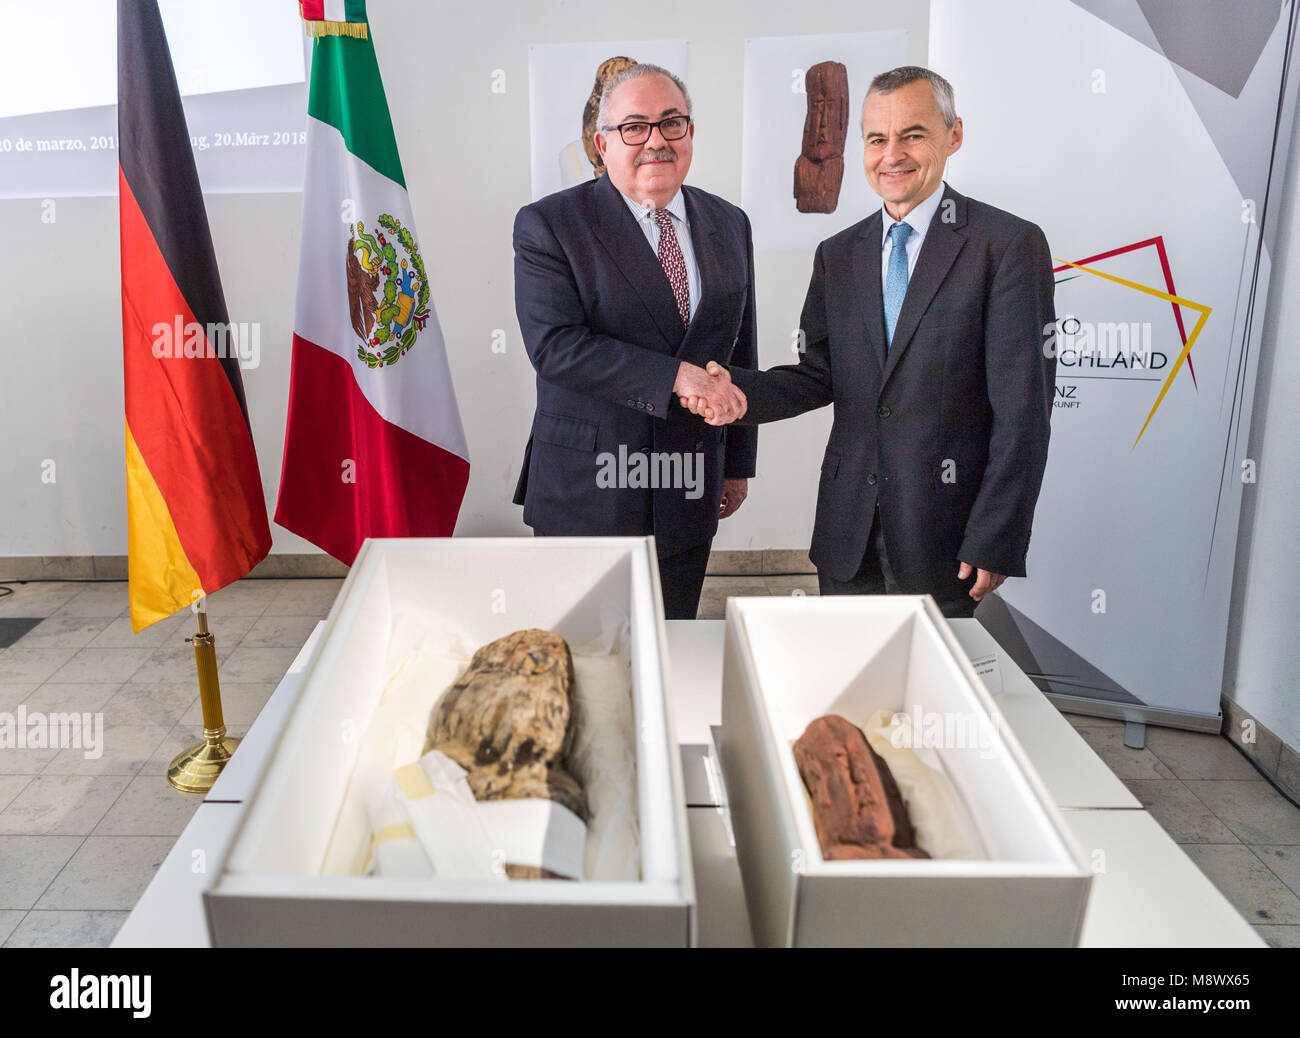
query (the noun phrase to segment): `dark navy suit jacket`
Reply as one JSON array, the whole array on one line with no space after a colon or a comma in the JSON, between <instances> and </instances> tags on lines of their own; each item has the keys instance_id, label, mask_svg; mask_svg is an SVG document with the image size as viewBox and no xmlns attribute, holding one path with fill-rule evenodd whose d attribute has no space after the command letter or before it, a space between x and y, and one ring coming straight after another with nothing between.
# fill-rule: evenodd
<instances>
[{"instance_id":1,"label":"dark navy suit jacket","mask_svg":"<svg viewBox=\"0 0 1300 1038\"><path fill-rule=\"evenodd\" d=\"M526 349L536 372L537 406L514 501L524 505L524 521L539 535L654 535L660 555L671 555L708 543L716 532L723 478L753 477L757 445L756 428L714 428L680 406L672 391L680 362L757 365L752 243L749 222L742 210L702 190L683 186L692 244L700 273L701 299L689 327L683 327L668 278L623 197L606 177L550 195L519 210L514 227L516 310ZM598 485L602 454L617 457L621 445L626 453L702 457L702 491L695 497L684 487L610 487Z\"/></svg>"},{"instance_id":2,"label":"dark navy suit jacket","mask_svg":"<svg viewBox=\"0 0 1300 1038\"><path fill-rule=\"evenodd\" d=\"M810 560L838 581L853 578L865 556L874 510L879 508L887 557L903 592L932 594L941 601L959 598L971 584L956 580L960 562L1008 576L1024 576L1032 519L1047 459L1056 363L1043 331L1054 323L1054 282L1049 245L1038 226L946 188L916 260L890 347L886 350L881 278L882 218L880 211L820 244L801 319L807 347L799 362L761 372L732 369L732 377L748 398L747 424L780 420L833 402L835 417L822 464Z\"/></svg>"}]
</instances>

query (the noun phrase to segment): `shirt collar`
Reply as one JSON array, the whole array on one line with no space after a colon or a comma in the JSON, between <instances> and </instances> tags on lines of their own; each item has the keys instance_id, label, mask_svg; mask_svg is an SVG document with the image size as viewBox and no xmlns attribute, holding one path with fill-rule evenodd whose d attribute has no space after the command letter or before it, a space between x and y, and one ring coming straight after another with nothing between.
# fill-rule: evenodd
<instances>
[{"instance_id":1,"label":"shirt collar","mask_svg":"<svg viewBox=\"0 0 1300 1038\"><path fill-rule=\"evenodd\" d=\"M909 237L909 243L913 240L922 241L942 199L946 185L944 181L902 220L912 228L912 233ZM882 251L888 242L891 228L896 221L885 208L882 201L881 211L882 215Z\"/></svg>"},{"instance_id":2,"label":"shirt collar","mask_svg":"<svg viewBox=\"0 0 1300 1038\"><path fill-rule=\"evenodd\" d=\"M683 192L679 189L675 196L664 208L683 225L689 226L686 214L686 210ZM649 220L655 209L648 209L639 202L623 194L624 201L638 220Z\"/></svg>"}]
</instances>

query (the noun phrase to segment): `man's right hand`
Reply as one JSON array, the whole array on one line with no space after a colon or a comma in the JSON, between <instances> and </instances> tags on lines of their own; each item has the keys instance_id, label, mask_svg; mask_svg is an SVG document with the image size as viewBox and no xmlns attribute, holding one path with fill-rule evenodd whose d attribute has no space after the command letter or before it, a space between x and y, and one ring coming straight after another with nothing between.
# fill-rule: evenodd
<instances>
[{"instance_id":1,"label":"man's right hand","mask_svg":"<svg viewBox=\"0 0 1300 1038\"><path fill-rule=\"evenodd\" d=\"M743 392L732 383L729 372L715 361L710 361L706 370L688 362L682 362L673 389L683 406L704 418L707 424L715 426L725 425L742 418L747 409L747 401Z\"/></svg>"}]
</instances>

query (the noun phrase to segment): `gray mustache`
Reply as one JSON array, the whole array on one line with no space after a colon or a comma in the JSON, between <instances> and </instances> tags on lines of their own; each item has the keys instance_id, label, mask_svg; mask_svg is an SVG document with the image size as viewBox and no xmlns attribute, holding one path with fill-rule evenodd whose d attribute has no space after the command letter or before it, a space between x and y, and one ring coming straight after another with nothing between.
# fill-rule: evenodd
<instances>
[{"instance_id":1,"label":"gray mustache","mask_svg":"<svg viewBox=\"0 0 1300 1038\"><path fill-rule=\"evenodd\" d=\"M634 164L639 165L653 161L675 161L676 156L673 150L666 148L641 152L637 157Z\"/></svg>"}]
</instances>

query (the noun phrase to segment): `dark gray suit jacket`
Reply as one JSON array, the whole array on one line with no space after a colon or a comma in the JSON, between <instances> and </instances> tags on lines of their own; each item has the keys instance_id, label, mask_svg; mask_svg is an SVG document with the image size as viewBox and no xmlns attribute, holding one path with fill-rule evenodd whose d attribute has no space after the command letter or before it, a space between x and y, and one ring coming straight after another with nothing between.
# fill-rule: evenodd
<instances>
[{"instance_id":1,"label":"dark gray suit jacket","mask_svg":"<svg viewBox=\"0 0 1300 1038\"><path fill-rule=\"evenodd\" d=\"M863 560L874 510L879 507L887 555L903 592L932 594L941 601L959 597L970 584L956 580L960 562L1009 576L1024 576L1032 519L1046 463L1056 358L1045 356L1044 327L1055 323L1052 263L1045 236L1036 225L946 188L916 260L890 348L886 351L881 281L882 219L880 211L820 244L802 315L807 349L798 362L761 372L733 369L731 375L750 401L745 423L774 422L833 402L835 418L822 465L810 559L837 580L850 580Z\"/></svg>"},{"instance_id":2,"label":"dark gray suit jacket","mask_svg":"<svg viewBox=\"0 0 1300 1038\"><path fill-rule=\"evenodd\" d=\"M683 327L668 278L625 201L606 176L551 195L519 210L514 227L516 310L525 345L536 372L537 407L514 500L524 506L524 521L540 535L653 535L660 555L671 555L708 543L716 532L723 478L753 477L757 443L756 428L714 428L680 406L672 391L680 362L757 365L752 240L744 211L705 191L683 186L692 243L700 273L701 299L688 329ZM596 482L601 454L618 454L621 445L627 452L702 456L702 491L692 499L683 488L603 487Z\"/></svg>"}]
</instances>

